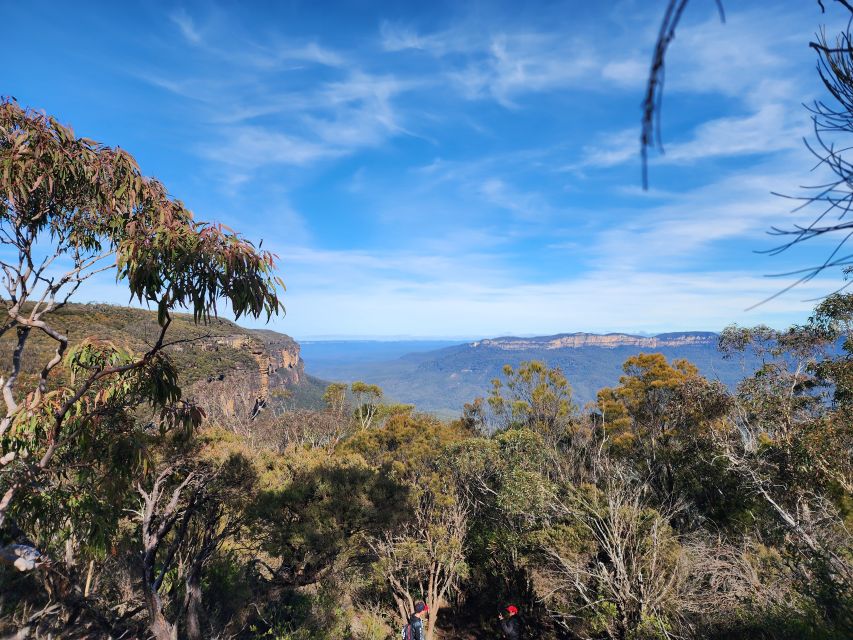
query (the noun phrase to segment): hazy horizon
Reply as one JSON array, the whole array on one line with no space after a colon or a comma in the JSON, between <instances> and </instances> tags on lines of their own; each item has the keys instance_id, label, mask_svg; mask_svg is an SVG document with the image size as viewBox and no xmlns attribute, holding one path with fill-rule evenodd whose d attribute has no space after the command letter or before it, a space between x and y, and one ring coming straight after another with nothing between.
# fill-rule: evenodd
<instances>
[{"instance_id":1,"label":"hazy horizon","mask_svg":"<svg viewBox=\"0 0 853 640\"><path fill-rule=\"evenodd\" d=\"M721 331L705 330L691 330L689 331L668 331L653 333L637 331L566 331L553 334L533 334L507 333L494 335L466 336L409 336L405 335L375 336L342 335L338 336L309 336L305 337L291 336L300 343L323 342L447 342L456 341L463 342L485 340L491 340L501 338L537 338L576 334L599 335L622 335L646 337L653 337L669 333L713 333L717 334Z\"/></svg>"},{"instance_id":2,"label":"hazy horizon","mask_svg":"<svg viewBox=\"0 0 853 640\"><path fill-rule=\"evenodd\" d=\"M288 335L299 342L418 342L464 342L508 337L517 338L531 338L582 333L594 335L620 334L649 337L670 333L693 333L698 332L719 333L726 327L712 328L683 328L669 327L656 331L646 331L639 329L611 329L573 328L543 333L535 333L508 330L491 333L479 333L450 335L432 334L310 334L304 335L290 332L273 320L267 323L262 320L243 318L235 322L233 315L221 309L218 317L229 320L242 327L252 329L271 330ZM97 300L79 300L74 304L106 304L154 311L150 306L133 301L129 303L118 300L111 301L101 299ZM765 323L772 328L780 330L788 328L789 325L783 322L773 324ZM188 310L178 310L177 313L188 313Z\"/></svg>"}]
</instances>

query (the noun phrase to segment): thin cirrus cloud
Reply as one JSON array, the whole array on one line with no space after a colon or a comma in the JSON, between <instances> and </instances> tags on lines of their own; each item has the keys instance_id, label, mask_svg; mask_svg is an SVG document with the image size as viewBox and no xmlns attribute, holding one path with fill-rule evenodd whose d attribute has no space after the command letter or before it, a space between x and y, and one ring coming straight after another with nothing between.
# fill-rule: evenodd
<instances>
[{"instance_id":1,"label":"thin cirrus cloud","mask_svg":"<svg viewBox=\"0 0 853 640\"><path fill-rule=\"evenodd\" d=\"M637 270L589 272L578 278L567 278L545 283L520 283L509 281L500 282L454 276L421 282L387 273L374 273L360 264L359 276L345 289L314 282L309 286L300 286L299 265L293 265L293 284L289 290L289 322L302 327L297 336L303 338L324 335L375 335L375 317L390 317L400 333L423 336L447 335L492 336L523 333L544 335L570 331L649 331L718 329L733 322L744 324L754 323L754 318L744 309L778 292L779 282L750 273L729 270L698 273L673 273ZM798 293L803 297L775 300L764 307L764 320L777 324L802 311L802 298L820 295L835 283L828 278L811 282ZM327 312L321 317L310 315L310 309L322 303ZM340 314L349 320L344 330L335 319ZM621 300L619 306L607 303L613 299Z\"/></svg>"},{"instance_id":2,"label":"thin cirrus cloud","mask_svg":"<svg viewBox=\"0 0 853 640\"><path fill-rule=\"evenodd\" d=\"M821 15L814 15L812 21L806 22L792 8L790 4L778 3L769 7L754 6L730 12L724 24L711 11L705 20L684 26L672 44L670 62L667 68L667 91L677 93L715 94L732 97L748 102L779 98L781 88L795 93L793 97L806 95L818 86L813 81L813 66L802 62L814 62L807 44L820 23Z\"/></svg>"},{"instance_id":3,"label":"thin cirrus cloud","mask_svg":"<svg viewBox=\"0 0 853 640\"><path fill-rule=\"evenodd\" d=\"M175 28L200 58L200 62L183 71L145 70L135 75L149 84L195 104L197 136L207 139L194 145L201 156L230 168L239 167L242 183L250 178L253 171L268 165L305 166L351 154L360 149L379 145L392 136L411 135L402 122L395 100L418 84L413 80L400 81L392 75L365 72L357 63L345 63L342 55L313 41L295 42L274 34L262 39L225 29L230 25L219 9L202 21L196 20L183 10L172 12L170 19ZM331 77L318 81L314 78L323 68L331 72ZM221 47L226 31L230 35L228 48Z\"/></svg>"},{"instance_id":4,"label":"thin cirrus cloud","mask_svg":"<svg viewBox=\"0 0 853 640\"><path fill-rule=\"evenodd\" d=\"M249 170L271 164L302 166L352 153L361 148L375 146L396 135L409 135L394 104L395 97L409 90L410 85L386 76L372 76L359 71L344 78L315 87L300 94L290 90L271 95L263 86L263 79L247 84L245 79L230 84L211 82L201 79L177 80L147 76L146 81L179 96L201 103L204 117L199 126L209 141L198 145L199 153L208 159ZM269 124L253 124L263 118L276 120ZM255 100L247 101L245 95L256 91Z\"/></svg>"},{"instance_id":5,"label":"thin cirrus cloud","mask_svg":"<svg viewBox=\"0 0 853 640\"><path fill-rule=\"evenodd\" d=\"M180 9L170 14L169 19L178 29L183 37L192 44L197 45L202 42L202 37L194 22L184 9Z\"/></svg>"},{"instance_id":6,"label":"thin cirrus cloud","mask_svg":"<svg viewBox=\"0 0 853 640\"><path fill-rule=\"evenodd\" d=\"M470 100L493 99L506 108L517 108L516 99L525 95L577 86L595 77L600 68L600 58L589 43L580 38L538 29L490 29L470 24L428 34L419 33L410 27L384 21L380 28L380 42L384 50L390 52L418 51L440 59L453 58L458 64L446 66L438 73L452 84L463 97Z\"/></svg>"},{"instance_id":7,"label":"thin cirrus cloud","mask_svg":"<svg viewBox=\"0 0 853 640\"><path fill-rule=\"evenodd\" d=\"M494 98L501 105L514 108L518 106L515 101L519 96L573 86L590 77L598 67L595 57L582 53L586 48L579 42L568 44L551 35L522 33L497 35L491 41L483 59L470 62L463 69L447 74L468 99ZM570 50L575 52L569 63L565 56Z\"/></svg>"},{"instance_id":8,"label":"thin cirrus cloud","mask_svg":"<svg viewBox=\"0 0 853 640\"><path fill-rule=\"evenodd\" d=\"M501 178L492 177L485 180L480 187L479 193L485 201L503 209L510 211L513 215L525 220L529 221L546 217L552 212L552 206L539 194L535 192L521 192Z\"/></svg>"},{"instance_id":9,"label":"thin cirrus cloud","mask_svg":"<svg viewBox=\"0 0 853 640\"><path fill-rule=\"evenodd\" d=\"M662 152L652 158L653 165L677 164L706 159L731 157L760 154L764 155L801 148L803 136L809 132L808 118L801 107L774 103L763 105L756 111L747 115L718 118L699 124L686 139L669 140L662 146ZM636 160L638 151L638 137L636 129L628 129L605 135L597 145L585 145L582 160L574 165L568 165L566 169L578 169L586 167L612 167Z\"/></svg>"},{"instance_id":10,"label":"thin cirrus cloud","mask_svg":"<svg viewBox=\"0 0 853 640\"><path fill-rule=\"evenodd\" d=\"M686 162L704 158L753 154L771 154L782 151L801 148L803 135L808 132L808 119L800 108L794 110L783 104L766 104L748 116L720 118L701 124L696 128L692 139L684 142L677 142L667 145L666 153L660 157L660 162Z\"/></svg>"},{"instance_id":11,"label":"thin cirrus cloud","mask_svg":"<svg viewBox=\"0 0 853 640\"><path fill-rule=\"evenodd\" d=\"M803 220L804 216L786 214L787 203L768 191L774 186L782 189L794 183L799 174L786 169L785 163L776 161L759 165L754 172L728 176L698 188L681 193L662 194L662 201L645 208L640 216L628 216L627 220L598 233L590 254L595 256L594 263L600 265L617 263L625 267L647 269L652 265L673 270L687 266L694 270L701 264L711 265L720 260L713 253L724 241L744 240L743 252L747 255L751 252L770 249L780 243L763 233L773 225L788 227ZM774 261L762 260L763 273L785 271L790 256L784 255ZM804 247L804 258L813 257L809 247Z\"/></svg>"},{"instance_id":12,"label":"thin cirrus cloud","mask_svg":"<svg viewBox=\"0 0 853 640\"><path fill-rule=\"evenodd\" d=\"M311 63L331 67L345 66L344 58L314 41L307 41L299 43L279 39L263 42L238 35L239 42L233 43L233 36L228 41L238 46L222 46L221 30L224 26L234 28L227 15L221 15L218 9L208 13L210 26L203 28L183 9L178 9L169 14L169 19L174 25L181 36L191 45L228 64L235 64L267 70L271 70L296 62Z\"/></svg>"},{"instance_id":13,"label":"thin cirrus cloud","mask_svg":"<svg viewBox=\"0 0 853 640\"><path fill-rule=\"evenodd\" d=\"M809 131L809 118L802 106L819 92L804 44L808 38L789 9L781 7L775 11L759 11L753 8L731 14L723 26L713 14L704 21L683 27L673 43L667 68L664 114L680 96L709 95L732 100L731 113L702 121L690 130L674 131L663 121L663 152L652 160L659 164L676 164L706 159L784 152L799 147ZM584 145L581 160L566 169L603 168L621 165L637 158L637 129L633 128L600 133L598 143ZM632 75L643 70L639 60L628 59L605 64L604 75L629 87ZM765 29L755 29L756 24L763 24Z\"/></svg>"},{"instance_id":14,"label":"thin cirrus cloud","mask_svg":"<svg viewBox=\"0 0 853 640\"><path fill-rule=\"evenodd\" d=\"M220 163L232 165L242 170L251 170L267 164L305 165L324 159L336 157L344 153L344 148L270 131L262 127L243 126L229 131L226 138L218 143L206 145L202 148L205 156Z\"/></svg>"},{"instance_id":15,"label":"thin cirrus cloud","mask_svg":"<svg viewBox=\"0 0 853 640\"><path fill-rule=\"evenodd\" d=\"M353 153L361 148L381 145L388 137L405 132L392 103L393 97L406 90L404 85L386 77L373 77L358 73L346 79L327 84L293 102L282 99L278 108L256 109L239 117L240 106L231 112L230 122L233 126L226 129L224 137L201 147L203 155L210 159L246 170L277 164L303 166ZM250 122L261 114L273 114L287 118L289 123L263 126L243 123Z\"/></svg>"}]
</instances>

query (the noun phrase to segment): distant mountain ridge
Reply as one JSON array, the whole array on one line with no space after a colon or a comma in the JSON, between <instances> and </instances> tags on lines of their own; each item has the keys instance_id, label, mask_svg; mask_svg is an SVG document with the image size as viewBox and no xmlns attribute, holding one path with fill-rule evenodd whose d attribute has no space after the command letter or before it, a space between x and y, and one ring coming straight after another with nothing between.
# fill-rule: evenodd
<instances>
[{"instance_id":1,"label":"distant mountain ridge","mask_svg":"<svg viewBox=\"0 0 853 640\"><path fill-rule=\"evenodd\" d=\"M302 352L307 372L323 379L348 382L359 380L380 385L390 400L414 404L420 410L433 412L446 417L458 415L465 403L489 393L492 380L501 376L504 365L516 367L523 361L540 360L563 371L573 388L575 402L581 406L596 399L597 392L602 388L618 384L624 361L639 353L661 352L668 360L686 359L696 365L704 376L721 382L731 388L759 364L748 357L725 359L718 348L719 334L708 331L685 331L646 336L619 333L597 334L577 332L535 337L498 337L454 344L436 343L434 349L427 343L420 343L415 351L405 352L410 343L401 343L401 351L394 352L393 344L383 343L381 347L384 359L373 357L368 343L361 341L346 342L336 341L332 359L320 344L304 344Z\"/></svg>"},{"instance_id":2,"label":"distant mountain ridge","mask_svg":"<svg viewBox=\"0 0 853 640\"><path fill-rule=\"evenodd\" d=\"M529 338L507 337L480 340L470 343L471 348L493 348L507 350L520 350L538 348L550 350L557 349L591 347L613 348L628 346L648 348L677 347L701 345L716 345L719 337L716 332L678 332L664 333L652 336L644 336L622 333L597 334L581 332Z\"/></svg>"}]
</instances>

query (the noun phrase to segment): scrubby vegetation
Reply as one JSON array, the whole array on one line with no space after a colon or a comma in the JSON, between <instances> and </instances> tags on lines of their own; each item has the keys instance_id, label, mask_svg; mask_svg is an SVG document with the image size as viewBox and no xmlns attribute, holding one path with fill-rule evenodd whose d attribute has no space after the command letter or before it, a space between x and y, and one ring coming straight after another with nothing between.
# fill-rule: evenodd
<instances>
[{"instance_id":1,"label":"scrubby vegetation","mask_svg":"<svg viewBox=\"0 0 853 640\"><path fill-rule=\"evenodd\" d=\"M534 638L846 638L853 629L853 424L851 408L853 297L838 294L820 305L807 325L781 333L765 328L725 330L720 345L730 357L760 357L765 364L742 382L736 393L702 377L690 363L647 353L628 359L619 385L600 391L597 403L580 409L572 402L571 385L561 372L536 361L505 370L487 397L471 401L458 421L443 421L381 402L381 390L366 384L329 386L324 410L267 411L238 425L207 405L208 421L193 431L132 431L134 438L90 458L98 470L79 470L70 459L51 491L36 493L13 509L14 523L48 559L31 571L3 570L3 622L6 632L29 625L33 635L155 637L393 638L417 598L430 605L429 637L491 637L499 607L518 602Z\"/></svg>"}]
</instances>

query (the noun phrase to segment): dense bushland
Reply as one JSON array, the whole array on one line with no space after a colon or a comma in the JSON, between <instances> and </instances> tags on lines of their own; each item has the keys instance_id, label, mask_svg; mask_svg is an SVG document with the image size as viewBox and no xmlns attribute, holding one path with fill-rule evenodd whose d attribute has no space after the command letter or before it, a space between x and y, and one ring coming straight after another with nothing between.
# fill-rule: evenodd
<instances>
[{"instance_id":1,"label":"dense bushland","mask_svg":"<svg viewBox=\"0 0 853 640\"><path fill-rule=\"evenodd\" d=\"M81 473L70 461L51 491L37 493L14 509L14 523L47 559L30 571L2 570L4 630L30 626L32 635L156 637L394 638L416 599L430 604L429 637L492 637L497 612L506 602L518 603L534 638L846 638L853 629L853 475L851 401L853 296L836 295L821 304L807 325L786 330L728 328L720 346L735 359L750 349L765 362L731 394L720 384L701 377L690 363L647 353L628 359L618 386L601 390L596 404L581 408L572 403L569 380L539 361L507 369L486 398L471 401L460 420L447 422L381 403L381 390L368 385L330 386L324 411L269 411L239 420L216 408L226 397L198 398L208 420L195 430L136 430L132 449L113 448L92 456L100 471ZM131 425L137 414L125 411L120 418Z\"/></svg>"}]
</instances>

